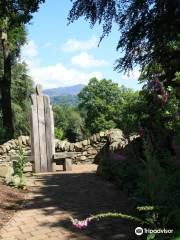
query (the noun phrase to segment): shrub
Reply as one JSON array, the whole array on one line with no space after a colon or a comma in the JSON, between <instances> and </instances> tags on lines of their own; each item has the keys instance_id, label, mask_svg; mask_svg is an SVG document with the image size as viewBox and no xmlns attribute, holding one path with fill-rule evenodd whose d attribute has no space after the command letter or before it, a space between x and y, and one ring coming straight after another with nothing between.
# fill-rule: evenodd
<instances>
[{"instance_id":1,"label":"shrub","mask_svg":"<svg viewBox=\"0 0 180 240\"><path fill-rule=\"evenodd\" d=\"M60 139L58 140L62 140L64 136L64 131L60 128L55 128L54 130L55 138Z\"/></svg>"},{"instance_id":2,"label":"shrub","mask_svg":"<svg viewBox=\"0 0 180 240\"><path fill-rule=\"evenodd\" d=\"M11 187L12 186L19 188L23 188L24 189L26 185L26 180L24 175L25 159L24 152L22 146L20 146L19 149L19 160L16 162L14 162L14 172L13 176L9 179L8 178L7 185L8 183Z\"/></svg>"}]
</instances>

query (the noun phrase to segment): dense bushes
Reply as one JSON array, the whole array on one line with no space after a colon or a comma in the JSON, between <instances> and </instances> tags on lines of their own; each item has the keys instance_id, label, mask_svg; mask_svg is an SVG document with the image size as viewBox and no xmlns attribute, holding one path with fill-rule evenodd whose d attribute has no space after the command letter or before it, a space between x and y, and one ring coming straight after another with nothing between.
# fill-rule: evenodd
<instances>
[{"instance_id":1,"label":"dense bushes","mask_svg":"<svg viewBox=\"0 0 180 240\"><path fill-rule=\"evenodd\" d=\"M135 122L138 114L134 114L134 107L138 99L138 92L134 92L130 89L123 86L119 87L118 84L106 79L98 80L95 78L91 78L89 84L78 94L79 100L79 108L81 113L83 113L83 117L85 122L85 126L89 133L93 134L94 133L117 127L129 133L130 132L137 131L138 127L133 123Z\"/></svg>"},{"instance_id":2,"label":"dense bushes","mask_svg":"<svg viewBox=\"0 0 180 240\"><path fill-rule=\"evenodd\" d=\"M59 139L67 139L71 142L75 142L83 139L84 135L84 122L81 116L80 115L79 111L75 108L71 106L65 105L54 105L53 108L54 113L55 131L55 137Z\"/></svg>"},{"instance_id":3,"label":"dense bushes","mask_svg":"<svg viewBox=\"0 0 180 240\"><path fill-rule=\"evenodd\" d=\"M13 119L14 131L14 135L13 137L15 138L21 135L29 135L30 133L30 123L29 118L31 101L30 103L30 96L34 91L33 86L33 82L30 76L28 76L28 72L27 67L25 63L15 63L12 68L12 82L11 86L12 106ZM4 130L3 124L1 106L0 107L0 143L4 143L5 141L9 140L8 132ZM0 79L1 77L1 72L0 74Z\"/></svg>"},{"instance_id":4,"label":"dense bushes","mask_svg":"<svg viewBox=\"0 0 180 240\"><path fill-rule=\"evenodd\" d=\"M145 220L148 221L152 229L162 228L170 229L174 229L176 236L158 235L153 235L149 236L149 239L176 239L180 234L178 232L180 224L180 193L179 189L180 169L180 140L180 132L179 99L175 91L175 89L170 86L165 86L162 82L157 79L148 82L140 93L137 101L133 103L135 108L131 108L130 114L134 116L135 121L133 121L135 125L141 127L139 143L141 143L141 147L134 143L134 148L130 148L128 151L130 155L125 152L119 152L125 159L122 161L110 160L108 157L102 161L101 171L104 176L109 179L114 179L136 202L137 207L141 207L141 212ZM147 206L143 208L142 206Z\"/></svg>"}]
</instances>

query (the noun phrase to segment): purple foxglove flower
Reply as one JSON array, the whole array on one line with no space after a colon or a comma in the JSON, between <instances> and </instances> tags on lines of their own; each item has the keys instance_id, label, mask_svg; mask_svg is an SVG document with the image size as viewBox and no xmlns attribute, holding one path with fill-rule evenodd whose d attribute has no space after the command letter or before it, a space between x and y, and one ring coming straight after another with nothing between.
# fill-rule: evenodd
<instances>
[{"instance_id":1,"label":"purple foxglove flower","mask_svg":"<svg viewBox=\"0 0 180 240\"><path fill-rule=\"evenodd\" d=\"M76 219L74 219L72 220L73 224L76 228L82 229L87 227L89 222L90 222L90 220L88 217L87 219L80 221Z\"/></svg>"},{"instance_id":2,"label":"purple foxglove flower","mask_svg":"<svg viewBox=\"0 0 180 240\"><path fill-rule=\"evenodd\" d=\"M163 90L162 93L162 99L165 104L168 100L169 95L167 91L165 90Z\"/></svg>"}]
</instances>

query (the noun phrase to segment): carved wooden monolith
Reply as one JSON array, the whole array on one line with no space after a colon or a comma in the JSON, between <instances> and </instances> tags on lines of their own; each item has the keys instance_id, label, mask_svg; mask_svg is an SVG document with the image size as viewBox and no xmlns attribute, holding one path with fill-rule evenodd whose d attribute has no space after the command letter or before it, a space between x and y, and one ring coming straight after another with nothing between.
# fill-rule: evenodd
<instances>
[{"instance_id":1,"label":"carved wooden monolith","mask_svg":"<svg viewBox=\"0 0 180 240\"><path fill-rule=\"evenodd\" d=\"M36 173L41 172L51 172L52 170L52 165L53 157L55 149L54 140L54 123L52 107L50 104L50 100L48 96L43 95L42 91L42 87L38 84L36 87L36 94L31 95L32 104L31 109L31 143L32 153L34 160L34 170Z\"/></svg>"}]
</instances>

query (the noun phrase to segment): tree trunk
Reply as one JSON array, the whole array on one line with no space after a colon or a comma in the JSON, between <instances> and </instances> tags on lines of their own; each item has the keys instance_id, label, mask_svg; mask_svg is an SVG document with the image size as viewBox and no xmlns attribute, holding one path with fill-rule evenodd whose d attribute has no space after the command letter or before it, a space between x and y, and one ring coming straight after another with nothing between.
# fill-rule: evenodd
<instances>
[{"instance_id":1,"label":"tree trunk","mask_svg":"<svg viewBox=\"0 0 180 240\"><path fill-rule=\"evenodd\" d=\"M8 138L12 138L14 134L13 123L12 116L11 97L11 58L9 46L6 32L2 31L1 34L2 48L3 52L4 68L3 78L1 82L1 100L3 119L3 126L6 132L6 137Z\"/></svg>"}]
</instances>

